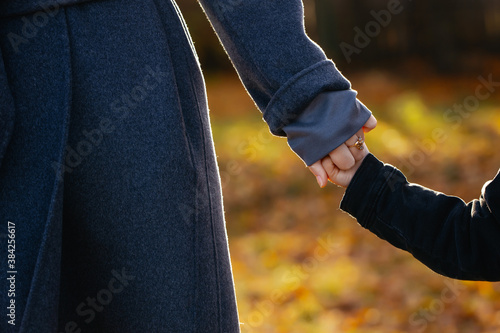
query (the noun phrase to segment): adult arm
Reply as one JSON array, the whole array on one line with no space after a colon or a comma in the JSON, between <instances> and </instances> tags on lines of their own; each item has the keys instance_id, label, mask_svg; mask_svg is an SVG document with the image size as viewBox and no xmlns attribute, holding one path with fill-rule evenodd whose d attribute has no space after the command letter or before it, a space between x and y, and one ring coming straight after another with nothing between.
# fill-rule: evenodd
<instances>
[{"instance_id":1,"label":"adult arm","mask_svg":"<svg viewBox=\"0 0 500 333\"><path fill-rule=\"evenodd\" d=\"M347 189L341 204L341 208L355 217L362 226L393 245L409 252L417 259L436 272L452 278L468 280L500 281L500 174L485 184L479 199L466 203L460 198L442 194L416 184L410 184L399 170L381 162L372 155L368 155L362 163Z\"/></svg>"},{"instance_id":2,"label":"adult arm","mask_svg":"<svg viewBox=\"0 0 500 333\"><path fill-rule=\"evenodd\" d=\"M342 144L364 126L372 113L356 98L357 93L352 89L349 81L338 71L333 62L327 59L321 48L309 39L305 32L303 5L301 0L199 0L247 90L260 110L272 133L279 136L286 136L290 146L303 160L308 166L317 161Z\"/></svg>"}]
</instances>

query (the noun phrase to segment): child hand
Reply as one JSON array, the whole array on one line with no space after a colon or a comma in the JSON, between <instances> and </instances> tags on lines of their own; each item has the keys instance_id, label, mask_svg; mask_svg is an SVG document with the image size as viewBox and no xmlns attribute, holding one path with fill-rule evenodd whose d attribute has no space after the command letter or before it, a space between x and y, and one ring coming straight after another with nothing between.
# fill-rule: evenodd
<instances>
[{"instance_id":1,"label":"child hand","mask_svg":"<svg viewBox=\"0 0 500 333\"><path fill-rule=\"evenodd\" d=\"M353 156L355 156L355 164L351 168L347 170L343 170L337 167L329 156L326 157L321 160L321 164L323 168L327 174L330 181L335 184L347 188L359 167L364 159L369 153L367 146L363 143L364 148L362 150L358 150L358 152L353 152ZM354 147L349 150L358 149Z\"/></svg>"},{"instance_id":2,"label":"child hand","mask_svg":"<svg viewBox=\"0 0 500 333\"><path fill-rule=\"evenodd\" d=\"M328 155L319 161L316 162L309 167L310 171L316 176L319 186L322 188L327 185L328 179L340 186L346 187L349 183L362 160L369 152L364 142L364 134L370 131L376 127L377 121L373 115L372 115L361 130L343 144L334 150Z\"/></svg>"}]
</instances>

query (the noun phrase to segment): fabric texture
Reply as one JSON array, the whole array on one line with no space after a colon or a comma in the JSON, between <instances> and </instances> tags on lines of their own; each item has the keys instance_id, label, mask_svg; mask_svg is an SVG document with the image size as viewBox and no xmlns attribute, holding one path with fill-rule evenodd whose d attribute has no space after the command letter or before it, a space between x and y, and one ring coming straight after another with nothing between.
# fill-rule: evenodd
<instances>
[{"instance_id":1,"label":"fabric texture","mask_svg":"<svg viewBox=\"0 0 500 333\"><path fill-rule=\"evenodd\" d=\"M14 123L14 103L10 89L8 83L7 77L5 71L4 65L2 60L3 56L0 48L0 87L2 87L6 90L0 95L0 168L1 166L1 162L5 153L5 151L10 141L12 130Z\"/></svg>"},{"instance_id":2,"label":"fabric texture","mask_svg":"<svg viewBox=\"0 0 500 333\"><path fill-rule=\"evenodd\" d=\"M6 37L8 32L22 30L23 20L8 17L1 22L1 43L9 89L15 105L15 122L0 173L0 213L3 229L9 220L16 225L16 326L1 321L1 332L141 332L238 332L239 328L218 175L210 130L203 79L180 18L172 3L164 1L126 1L93 2L61 8L48 25L16 53ZM6 238L1 238L1 266L6 267L7 249ZM2 286L7 287L6 270L1 269ZM1 293L2 307L10 301L5 293Z\"/></svg>"},{"instance_id":3,"label":"fabric texture","mask_svg":"<svg viewBox=\"0 0 500 333\"><path fill-rule=\"evenodd\" d=\"M233 63L245 87L261 111L272 133L279 136L287 136L289 145L306 164L310 165L325 156L348 139L361 128L371 115L370 111L356 99L356 93L351 90L350 82L338 71L333 62L327 59L321 48L309 39L304 30L304 16L302 0L280 0L265 2L254 0L199 0ZM34 12L31 20L24 19L20 32L9 37L10 45L17 49L36 35L39 28L43 28L62 7L71 4L84 3L93 0L10 0L0 3L0 17L16 16ZM341 92L326 99L321 97L321 103L311 103L323 92ZM310 103L317 106L313 113L309 112L306 121L298 118L307 107L311 109ZM312 128L316 129L320 136L303 136L315 132Z\"/></svg>"},{"instance_id":4,"label":"fabric texture","mask_svg":"<svg viewBox=\"0 0 500 333\"><path fill-rule=\"evenodd\" d=\"M302 158L308 167L325 156L330 152L332 142L340 142L337 138L350 138L353 134L357 132L357 125L360 119L364 125L372 113L355 97L357 93L353 90L343 90L341 91L332 91L320 93L303 111L293 122L283 127L287 136L288 144L296 154ZM350 112L345 112L345 110L350 110Z\"/></svg>"},{"instance_id":5,"label":"fabric texture","mask_svg":"<svg viewBox=\"0 0 500 333\"><path fill-rule=\"evenodd\" d=\"M407 181L404 175L391 165L384 164L371 154L365 158L346 191L340 208L355 217L362 226L393 245L408 252L437 273L456 279L471 280L500 281L500 248L498 240L500 236L500 171L495 178L484 185L480 198L467 203L457 197L446 195Z\"/></svg>"},{"instance_id":6,"label":"fabric texture","mask_svg":"<svg viewBox=\"0 0 500 333\"><path fill-rule=\"evenodd\" d=\"M338 71L333 62L327 59L321 48L309 39L304 30L304 8L301 0L278 0L270 1L248 0L200 0L213 26L232 61L244 85L260 110L272 133L279 136L287 136L291 147L308 166L314 163L342 144L359 130L370 117L371 112L358 101L349 81ZM320 96L321 102L310 105L321 92L343 92L325 98ZM307 107L315 111L307 113L305 121L299 117ZM305 133L314 135L305 137Z\"/></svg>"},{"instance_id":7,"label":"fabric texture","mask_svg":"<svg viewBox=\"0 0 500 333\"><path fill-rule=\"evenodd\" d=\"M204 82L193 45L177 6L171 0L69 0L61 1L9 0L0 2L0 158L0 214L2 229L10 221L15 227L15 298L1 293L2 308L15 301L15 326L1 321L1 332L14 332L239 332L239 327L218 172L210 129ZM287 135L291 145L308 164L330 152L361 128L371 113L358 102L348 82L305 33L301 0L255 1L200 0L242 80L275 135ZM5 288L10 286L7 273L7 237L0 239L0 277ZM319 135L311 138L317 127Z\"/></svg>"}]
</instances>

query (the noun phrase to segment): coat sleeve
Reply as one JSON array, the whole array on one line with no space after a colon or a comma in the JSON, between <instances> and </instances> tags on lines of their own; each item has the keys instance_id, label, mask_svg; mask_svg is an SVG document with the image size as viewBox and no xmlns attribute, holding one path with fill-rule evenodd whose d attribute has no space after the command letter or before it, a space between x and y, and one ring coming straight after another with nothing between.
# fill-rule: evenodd
<instances>
[{"instance_id":1,"label":"coat sleeve","mask_svg":"<svg viewBox=\"0 0 500 333\"><path fill-rule=\"evenodd\" d=\"M356 173L341 202L341 208L356 218L361 225L398 248L408 251L416 258L436 272L455 279L472 280L500 281L500 174L485 184L479 199L466 203L458 197L449 196L418 185L409 183L401 172L392 166L382 163L372 155L368 155Z\"/></svg>"},{"instance_id":2,"label":"coat sleeve","mask_svg":"<svg viewBox=\"0 0 500 333\"><path fill-rule=\"evenodd\" d=\"M357 100L355 91L351 89L350 83L337 69L333 62L327 59L321 48L308 38L305 32L302 0L199 0L220 40L234 65L242 82L260 110L272 133L279 136L287 136L291 148L309 165L322 158L357 132L364 124L372 113Z\"/></svg>"}]
</instances>

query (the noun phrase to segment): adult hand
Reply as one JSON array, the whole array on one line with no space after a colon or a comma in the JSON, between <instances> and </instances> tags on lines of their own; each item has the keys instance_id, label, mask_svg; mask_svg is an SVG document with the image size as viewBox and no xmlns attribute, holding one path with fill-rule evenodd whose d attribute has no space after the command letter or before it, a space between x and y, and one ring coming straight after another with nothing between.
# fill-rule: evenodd
<instances>
[{"instance_id":1,"label":"adult hand","mask_svg":"<svg viewBox=\"0 0 500 333\"><path fill-rule=\"evenodd\" d=\"M365 144L363 150L360 150L354 146L359 137L364 140L364 134L375 128L377 124L376 118L372 115L358 133L352 137L343 144L328 154L327 156L311 165L308 169L315 175L320 188L326 186L329 178L333 181L333 179L329 177L329 173L332 173L333 177L341 183L334 182L341 186L348 186L343 184L348 180L352 168L355 167L356 163L364 158L368 153L368 151ZM333 170L331 164L327 161L330 160L333 165ZM328 170L323 166L328 165Z\"/></svg>"},{"instance_id":2,"label":"adult hand","mask_svg":"<svg viewBox=\"0 0 500 333\"><path fill-rule=\"evenodd\" d=\"M322 167L326 172L330 181L335 184L347 188L363 160L369 153L367 146L363 143L363 148L364 149L360 150L355 147L349 148L352 150L354 149L358 151L354 152L353 150L353 156L355 156L355 164L350 169L346 170L339 169L333 162L331 158L327 156L321 160Z\"/></svg>"}]
</instances>

